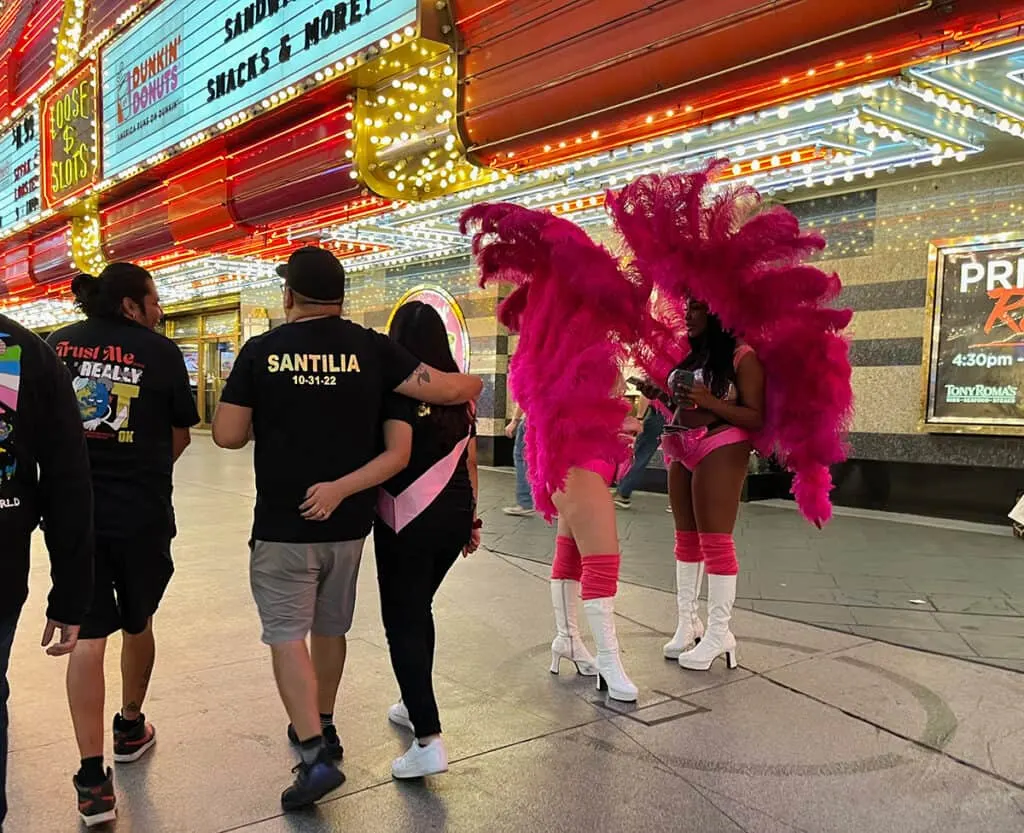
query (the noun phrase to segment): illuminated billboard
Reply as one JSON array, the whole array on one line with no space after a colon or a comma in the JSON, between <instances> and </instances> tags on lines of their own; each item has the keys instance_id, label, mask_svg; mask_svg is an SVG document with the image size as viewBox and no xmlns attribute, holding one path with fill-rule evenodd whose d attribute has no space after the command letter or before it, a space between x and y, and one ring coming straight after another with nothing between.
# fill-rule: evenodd
<instances>
[{"instance_id":1,"label":"illuminated billboard","mask_svg":"<svg viewBox=\"0 0 1024 833\"><path fill-rule=\"evenodd\" d=\"M91 62L83 65L46 96L41 106L42 142L41 146L43 203L48 208L57 207L60 203L81 196L96 182L98 167L96 127L96 66Z\"/></svg>"},{"instance_id":2,"label":"illuminated billboard","mask_svg":"<svg viewBox=\"0 0 1024 833\"><path fill-rule=\"evenodd\" d=\"M101 51L103 177L110 178L233 116L248 107L403 28L418 25L418 0L164 0L128 31Z\"/></svg>"},{"instance_id":3,"label":"illuminated billboard","mask_svg":"<svg viewBox=\"0 0 1024 833\"><path fill-rule=\"evenodd\" d=\"M40 157L40 135L37 109L33 106L20 115L7 130L0 134L0 234L7 232L14 226L38 214L41 208Z\"/></svg>"},{"instance_id":4,"label":"illuminated billboard","mask_svg":"<svg viewBox=\"0 0 1024 833\"><path fill-rule=\"evenodd\" d=\"M988 237L941 241L933 245L930 258L929 329L926 336L925 413L922 428L929 431L969 431L994 434L1024 434L1024 239L1015 239L1009 234Z\"/></svg>"}]
</instances>

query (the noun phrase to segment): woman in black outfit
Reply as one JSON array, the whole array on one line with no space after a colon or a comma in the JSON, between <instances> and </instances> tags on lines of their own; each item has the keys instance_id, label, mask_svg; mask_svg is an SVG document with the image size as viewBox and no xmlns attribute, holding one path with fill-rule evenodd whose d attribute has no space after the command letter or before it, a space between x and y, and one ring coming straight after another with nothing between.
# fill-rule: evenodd
<instances>
[{"instance_id":1,"label":"woman in black outfit","mask_svg":"<svg viewBox=\"0 0 1024 833\"><path fill-rule=\"evenodd\" d=\"M470 555L480 544L480 524L476 517L477 478L475 417L473 405L433 407L393 394L386 403L384 419L408 422L414 431L409 466L381 487L374 541L383 620L393 667L403 699L388 710L389 721L414 731L416 738L406 754L392 763L394 778L416 778L447 771L448 765L432 683L434 645L433 596L459 555ZM441 317L433 308L420 302L411 302L399 308L390 327L390 336L420 360L441 371L458 371Z\"/></svg>"}]
</instances>

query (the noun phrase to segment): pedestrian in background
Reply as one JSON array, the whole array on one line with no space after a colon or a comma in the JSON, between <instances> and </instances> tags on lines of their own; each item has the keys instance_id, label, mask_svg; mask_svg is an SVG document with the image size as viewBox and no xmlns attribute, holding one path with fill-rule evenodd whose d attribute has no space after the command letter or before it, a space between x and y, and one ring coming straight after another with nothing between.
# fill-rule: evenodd
<instances>
[{"instance_id":1,"label":"pedestrian in background","mask_svg":"<svg viewBox=\"0 0 1024 833\"><path fill-rule=\"evenodd\" d=\"M619 483L614 496L614 503L621 509L631 509L631 496L641 481L660 444L662 431L665 425L665 418L651 403L646 397L641 397L637 417L643 424L642 430L635 442L633 462L629 470Z\"/></svg>"},{"instance_id":2,"label":"pedestrian in background","mask_svg":"<svg viewBox=\"0 0 1024 833\"><path fill-rule=\"evenodd\" d=\"M51 349L39 337L0 314L0 831L7 813L6 772L8 746L8 667L17 623L28 594L31 535L42 519L51 566L52 586L48 599L42 644L49 656L69 655L78 641L80 624L92 597L93 565L93 510L88 458L81 421L66 369ZM51 644L59 630L59 642Z\"/></svg>"},{"instance_id":3,"label":"pedestrian in background","mask_svg":"<svg viewBox=\"0 0 1024 833\"><path fill-rule=\"evenodd\" d=\"M526 416L517 402L513 406L512 416L505 429L505 436L514 440L514 464L516 480L516 504L503 509L504 514L517 517L532 517L535 513L534 505L525 455Z\"/></svg>"}]
</instances>

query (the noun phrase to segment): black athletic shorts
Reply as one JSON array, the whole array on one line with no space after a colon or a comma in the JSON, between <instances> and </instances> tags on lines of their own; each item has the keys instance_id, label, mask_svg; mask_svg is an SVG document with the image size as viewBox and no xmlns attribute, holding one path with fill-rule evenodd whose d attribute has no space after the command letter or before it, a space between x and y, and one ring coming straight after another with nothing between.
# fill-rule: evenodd
<instances>
[{"instance_id":1,"label":"black athletic shorts","mask_svg":"<svg viewBox=\"0 0 1024 833\"><path fill-rule=\"evenodd\" d=\"M169 533L151 533L130 538L113 538L97 536L95 559L95 586L92 605L82 621L80 639L95 639L107 637L120 630L133 634L142 633L158 608L174 570L171 557Z\"/></svg>"}]
</instances>

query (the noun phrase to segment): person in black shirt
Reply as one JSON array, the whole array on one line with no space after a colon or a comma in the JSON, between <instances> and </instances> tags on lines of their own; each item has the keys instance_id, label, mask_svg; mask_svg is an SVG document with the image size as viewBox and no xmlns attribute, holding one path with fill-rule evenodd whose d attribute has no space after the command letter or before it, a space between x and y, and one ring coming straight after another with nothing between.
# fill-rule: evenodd
<instances>
[{"instance_id":1,"label":"person in black shirt","mask_svg":"<svg viewBox=\"0 0 1024 833\"><path fill-rule=\"evenodd\" d=\"M334 705L343 670L363 541L372 528L375 494L371 489L399 471L409 459L400 437L386 436L388 451L380 455L383 397L393 389L438 403L466 402L478 395L483 384L475 377L442 373L423 365L385 336L341 318L346 280L341 263L327 250L307 246L294 252L283 268L286 324L245 343L225 387L213 426L214 441L223 448L242 448L255 435L256 501L251 546L250 580L263 628L263 641L270 646L278 688L291 720L288 735L302 755L294 783L281 795L287 811L309 805L341 784L345 778L332 764L344 754L333 721Z\"/></svg>"},{"instance_id":2,"label":"person in black shirt","mask_svg":"<svg viewBox=\"0 0 1024 833\"><path fill-rule=\"evenodd\" d=\"M42 642L50 656L68 655L77 643L80 623L91 598L93 573L92 498L88 460L82 428L66 370L42 339L0 314L0 830L6 815L6 776L9 690L7 672L17 622L28 593L31 535L42 518L45 528L45 540L51 563L52 586L46 612L47 619ZM50 644L59 629L59 643Z\"/></svg>"},{"instance_id":3,"label":"person in black shirt","mask_svg":"<svg viewBox=\"0 0 1024 833\"><path fill-rule=\"evenodd\" d=\"M176 532L172 504L172 466L190 442L190 428L200 422L183 358L175 343L153 331L163 316L155 284L147 271L133 264L113 263L96 278L81 274L71 287L87 319L51 334L49 341L71 372L72 385L87 439L95 498L96 583L94 597L68 668L68 695L82 762L75 780L82 820L91 826L113 818L116 809L111 770L103 768L104 657L107 637L120 630L124 633L121 658L123 703L113 722L114 761L132 763L144 755L155 743L155 732L141 711L156 657L152 621L173 572L170 544Z\"/></svg>"},{"instance_id":4,"label":"person in black shirt","mask_svg":"<svg viewBox=\"0 0 1024 833\"><path fill-rule=\"evenodd\" d=\"M460 553L467 556L479 547L481 525L476 517L477 472L475 419L473 405L429 406L397 394L391 394L385 406L385 420L402 421L412 427L412 451L408 467L385 484L380 491L374 540L383 622L402 699L388 710L389 721L414 731L416 738L406 754L392 763L392 775L399 779L417 778L446 771L448 764L432 682L434 624L431 609L433 597ZM399 308L392 322L390 337L425 363L453 373L457 368L441 316L430 306L413 301Z\"/></svg>"}]
</instances>

